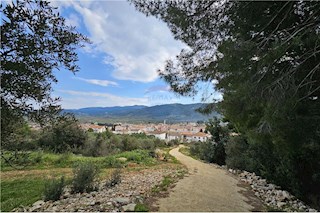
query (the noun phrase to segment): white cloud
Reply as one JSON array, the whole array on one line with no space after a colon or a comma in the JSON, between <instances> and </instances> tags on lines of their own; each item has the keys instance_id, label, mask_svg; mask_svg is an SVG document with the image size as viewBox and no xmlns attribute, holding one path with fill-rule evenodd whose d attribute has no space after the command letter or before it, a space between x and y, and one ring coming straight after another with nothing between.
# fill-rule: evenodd
<instances>
[{"instance_id":1,"label":"white cloud","mask_svg":"<svg viewBox=\"0 0 320 213\"><path fill-rule=\"evenodd\" d=\"M141 13L135 10L134 6L125 1L96 1L92 2L84 1L70 1L59 5L65 7L72 6L80 15L92 41L97 50L107 54L106 58L112 56L112 60L103 60L107 63L111 64L116 68L112 74L115 78L125 80L132 80L142 82L151 82L159 77L156 70L163 67L165 60L173 57L178 54L181 49L185 47L182 43L175 40L165 23L161 22L153 17L146 17Z\"/></svg>"},{"instance_id":2,"label":"white cloud","mask_svg":"<svg viewBox=\"0 0 320 213\"><path fill-rule=\"evenodd\" d=\"M87 79L78 77L74 77L74 79L76 79L92 84L106 87L111 85L112 86L119 86L118 83L117 83L113 81L106 80L92 79Z\"/></svg>"},{"instance_id":3,"label":"white cloud","mask_svg":"<svg viewBox=\"0 0 320 213\"><path fill-rule=\"evenodd\" d=\"M167 92L171 90L170 86L166 85L168 86L164 85L155 85L157 86L148 87L150 88L146 89L145 94L153 92Z\"/></svg>"},{"instance_id":4,"label":"white cloud","mask_svg":"<svg viewBox=\"0 0 320 213\"><path fill-rule=\"evenodd\" d=\"M148 98L137 98L118 96L107 93L91 92L87 92L71 90L59 90L56 92L64 94L62 98L62 107L65 109L76 109L86 107L95 107L99 106L103 107L114 106L119 106L142 105L150 105ZM68 95L72 95L69 98Z\"/></svg>"},{"instance_id":5,"label":"white cloud","mask_svg":"<svg viewBox=\"0 0 320 213\"><path fill-rule=\"evenodd\" d=\"M74 13L70 14L67 18L66 16L66 23L67 25L77 27L77 28L80 27L80 18L75 14Z\"/></svg>"}]
</instances>

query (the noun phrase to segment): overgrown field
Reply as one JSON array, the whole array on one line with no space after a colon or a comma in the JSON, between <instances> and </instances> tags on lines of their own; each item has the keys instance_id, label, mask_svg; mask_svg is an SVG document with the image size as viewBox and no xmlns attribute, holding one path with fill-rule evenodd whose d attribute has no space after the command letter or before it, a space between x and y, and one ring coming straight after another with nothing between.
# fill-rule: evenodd
<instances>
[{"instance_id":1,"label":"overgrown field","mask_svg":"<svg viewBox=\"0 0 320 213\"><path fill-rule=\"evenodd\" d=\"M73 168L78 165L85 163L91 163L99 168L101 171L98 178L102 180L108 178L113 168L122 168L123 172L128 172L132 170L147 169L145 168L154 169L168 165L176 164L177 160L171 156L160 160L154 157L154 153L146 150L134 150L104 157L87 157L70 153L57 154L42 152L29 152L26 162L28 162L22 170L17 170L9 166L6 162L2 162L1 170L1 211L10 211L15 208L22 206L26 206L30 205L36 201L42 199L46 181L53 178L57 179L63 176L65 176L67 185L71 183ZM168 155L168 149L163 151L163 155Z\"/></svg>"}]
</instances>

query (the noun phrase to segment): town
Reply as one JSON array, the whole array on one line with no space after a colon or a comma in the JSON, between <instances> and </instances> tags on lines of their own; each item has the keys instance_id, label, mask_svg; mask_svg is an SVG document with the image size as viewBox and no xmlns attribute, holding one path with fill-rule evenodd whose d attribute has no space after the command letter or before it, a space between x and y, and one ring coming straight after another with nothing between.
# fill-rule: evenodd
<instances>
[{"instance_id":1,"label":"town","mask_svg":"<svg viewBox=\"0 0 320 213\"><path fill-rule=\"evenodd\" d=\"M205 124L194 123L192 122L172 124L167 124L165 120L163 123L154 124L156 123L141 124L120 123L108 124L97 124L85 123L81 124L82 129L87 131L91 131L97 133L101 133L107 131L107 130L112 132L115 134L142 134L151 135L159 139L167 141L176 140L180 142L204 142L211 138L211 134L205 130L206 128Z\"/></svg>"}]
</instances>

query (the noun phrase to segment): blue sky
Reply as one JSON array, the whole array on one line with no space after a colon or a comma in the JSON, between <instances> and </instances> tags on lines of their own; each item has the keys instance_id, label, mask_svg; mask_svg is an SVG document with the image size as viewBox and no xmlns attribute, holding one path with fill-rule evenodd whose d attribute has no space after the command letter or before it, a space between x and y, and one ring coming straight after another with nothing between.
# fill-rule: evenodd
<instances>
[{"instance_id":1,"label":"blue sky","mask_svg":"<svg viewBox=\"0 0 320 213\"><path fill-rule=\"evenodd\" d=\"M166 24L152 17L147 17L143 14L135 10L135 8L126 1L53 1L52 4L57 7L61 14L66 18L67 24L76 26L78 31L89 37L92 42L92 44L78 50L80 71L75 74L65 70L55 71L59 83L53 86L53 95L61 97L61 103L63 108L101 107L110 106L145 105L154 105L172 103L196 103L201 102L201 98L204 96L212 100L212 97L220 97L218 93L213 92L213 83L207 83L201 84L201 92L194 98L180 97L170 91L170 87L162 80L158 78L157 69L163 69L166 59L174 59L177 54L184 48L189 48L182 43L174 39ZM214 96L210 96L211 92Z\"/></svg>"}]
</instances>

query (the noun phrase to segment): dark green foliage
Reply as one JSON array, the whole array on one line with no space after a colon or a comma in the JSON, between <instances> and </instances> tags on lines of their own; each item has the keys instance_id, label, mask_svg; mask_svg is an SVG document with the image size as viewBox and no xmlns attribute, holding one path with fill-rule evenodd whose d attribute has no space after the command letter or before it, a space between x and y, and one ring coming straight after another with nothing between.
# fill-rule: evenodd
<instances>
[{"instance_id":1,"label":"dark green foliage","mask_svg":"<svg viewBox=\"0 0 320 213\"><path fill-rule=\"evenodd\" d=\"M96 188L98 187L96 182L99 174L100 173L100 169L92 163L88 162L89 163L82 163L74 167L73 173L72 188L72 193L77 193L90 192L98 189Z\"/></svg>"},{"instance_id":2,"label":"dark green foliage","mask_svg":"<svg viewBox=\"0 0 320 213\"><path fill-rule=\"evenodd\" d=\"M90 133L88 138L82 148L77 151L86 156L106 156L126 151L130 151L140 149L147 150L151 151L158 147L166 147L165 141L153 137L147 136L144 134L122 135L116 135L111 132L103 133ZM111 165L113 163L110 161Z\"/></svg>"},{"instance_id":3,"label":"dark green foliage","mask_svg":"<svg viewBox=\"0 0 320 213\"><path fill-rule=\"evenodd\" d=\"M86 140L87 136L85 132L81 129L78 122L73 116L69 115L59 117L55 119L53 123L45 128L42 134L42 136L39 140L39 145L44 148L52 150L52 151L60 153L70 151L73 149L76 149L83 146Z\"/></svg>"},{"instance_id":4,"label":"dark green foliage","mask_svg":"<svg viewBox=\"0 0 320 213\"><path fill-rule=\"evenodd\" d=\"M244 138L240 136L236 137L231 137L227 144L226 145L226 154L227 156L226 161L226 165L230 168L238 169L243 170L248 170L248 162L249 157L247 152L248 152L249 145L245 138Z\"/></svg>"},{"instance_id":5,"label":"dark green foliage","mask_svg":"<svg viewBox=\"0 0 320 213\"><path fill-rule=\"evenodd\" d=\"M205 142L193 143L190 148L190 154L196 156L201 159L207 162L214 163L216 163L220 165L224 165L225 163L226 158L225 145L227 143L229 131L228 131L227 127L225 127L221 126L221 120L220 120L216 118L214 119L210 119L206 124L206 131L211 132L209 133L213 136L210 140Z\"/></svg>"},{"instance_id":6,"label":"dark green foliage","mask_svg":"<svg viewBox=\"0 0 320 213\"><path fill-rule=\"evenodd\" d=\"M3 143L9 143L15 131L15 127L21 119L25 117L46 123L51 116L56 114L60 109L57 103L60 99L49 97L52 90L51 84L57 82L52 70L63 67L75 73L79 68L76 64L78 59L76 49L89 41L86 37L76 31L74 27L66 25L65 19L59 15L57 9L52 7L47 1L43 1L27 0L1 4L1 101L1 136Z\"/></svg>"},{"instance_id":7,"label":"dark green foliage","mask_svg":"<svg viewBox=\"0 0 320 213\"><path fill-rule=\"evenodd\" d=\"M173 90L182 95L196 95L198 82L217 80L215 88L223 93L223 101L217 105L220 112L233 124L230 128L242 135L243 139L232 139L231 144L227 145L227 152L232 155L227 158L228 164L253 171L265 177L293 193L310 204L319 209L320 205L319 187L320 183L319 175L320 167L319 153L320 139L320 74L319 70L320 48L320 33L319 29L320 5L315 1L221 1L217 7L217 2L190 1L186 2L168 1L164 2L154 1L133 1L137 9L148 15L153 15L165 21L176 38L186 43L191 49L181 51L176 61L169 61L160 74L164 80L168 82ZM241 144L233 144L238 140Z\"/></svg>"},{"instance_id":8,"label":"dark green foliage","mask_svg":"<svg viewBox=\"0 0 320 213\"><path fill-rule=\"evenodd\" d=\"M83 155L95 157L102 156L109 154L108 145L106 139L106 135L100 133L95 136L97 137L90 137L85 141L83 149L80 151Z\"/></svg>"},{"instance_id":9,"label":"dark green foliage","mask_svg":"<svg viewBox=\"0 0 320 213\"><path fill-rule=\"evenodd\" d=\"M44 197L44 201L52 200L53 201L59 200L63 192L64 187L65 185L65 181L64 177L59 178L61 179L50 179L45 182L44 191L43 193Z\"/></svg>"},{"instance_id":10,"label":"dark green foliage","mask_svg":"<svg viewBox=\"0 0 320 213\"><path fill-rule=\"evenodd\" d=\"M111 177L107 180L106 185L106 187L113 187L121 182L121 170L122 169L118 168L116 169L112 172Z\"/></svg>"},{"instance_id":11,"label":"dark green foliage","mask_svg":"<svg viewBox=\"0 0 320 213\"><path fill-rule=\"evenodd\" d=\"M196 143L191 145L190 150L190 154L199 158L202 160L203 160L210 163L216 163L220 165L224 165L225 163L226 155L224 147L225 145L222 143L216 143L209 141L210 142Z\"/></svg>"}]
</instances>

